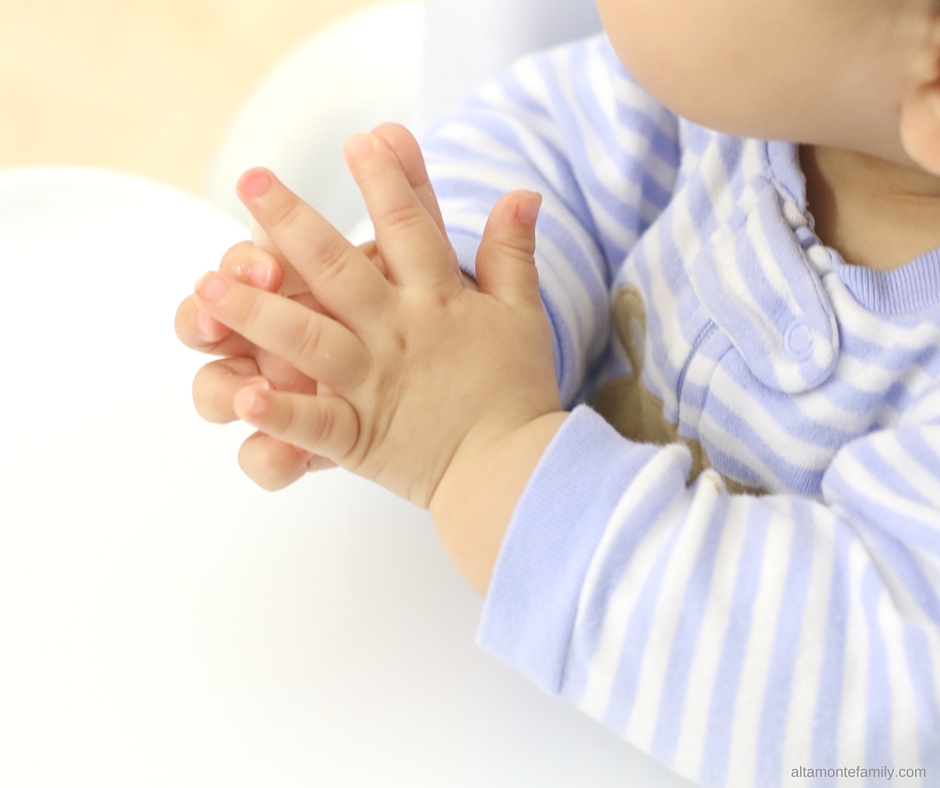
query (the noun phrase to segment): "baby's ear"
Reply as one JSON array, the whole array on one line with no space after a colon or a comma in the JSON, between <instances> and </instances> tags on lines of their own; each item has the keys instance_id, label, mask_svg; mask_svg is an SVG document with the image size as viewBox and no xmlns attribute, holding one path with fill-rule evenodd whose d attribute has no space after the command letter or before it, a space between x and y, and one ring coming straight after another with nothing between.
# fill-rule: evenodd
<instances>
[{"instance_id":1,"label":"baby's ear","mask_svg":"<svg viewBox=\"0 0 940 788\"><path fill-rule=\"evenodd\" d=\"M940 176L940 15L935 15L932 21L932 31L924 45L911 73L916 81L909 95L902 99L900 107L900 135L905 151L916 163L933 174Z\"/></svg>"}]
</instances>

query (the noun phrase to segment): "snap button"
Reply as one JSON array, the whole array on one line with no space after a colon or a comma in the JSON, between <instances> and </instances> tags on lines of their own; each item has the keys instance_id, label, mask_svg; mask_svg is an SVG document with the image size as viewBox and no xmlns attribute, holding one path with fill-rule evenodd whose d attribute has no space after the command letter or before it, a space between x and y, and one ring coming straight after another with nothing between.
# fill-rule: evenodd
<instances>
[{"instance_id":1,"label":"snap button","mask_svg":"<svg viewBox=\"0 0 940 788\"><path fill-rule=\"evenodd\" d=\"M813 231L807 226L801 226L795 229L795 234L800 245L805 250L819 243Z\"/></svg>"},{"instance_id":2,"label":"snap button","mask_svg":"<svg viewBox=\"0 0 940 788\"><path fill-rule=\"evenodd\" d=\"M814 342L812 332L810 328L806 323L798 322L790 326L787 330L784 336L784 343L787 354L794 360L800 362L808 360L813 355Z\"/></svg>"},{"instance_id":3,"label":"snap button","mask_svg":"<svg viewBox=\"0 0 940 788\"><path fill-rule=\"evenodd\" d=\"M807 224L807 220L804 214L798 207L795 202L786 198L783 202L783 210L785 218L788 223L794 230Z\"/></svg>"},{"instance_id":4,"label":"snap button","mask_svg":"<svg viewBox=\"0 0 940 788\"><path fill-rule=\"evenodd\" d=\"M831 266L832 260L830 253L825 246L818 244L811 247L807 253L810 260L818 272L828 271Z\"/></svg>"}]
</instances>

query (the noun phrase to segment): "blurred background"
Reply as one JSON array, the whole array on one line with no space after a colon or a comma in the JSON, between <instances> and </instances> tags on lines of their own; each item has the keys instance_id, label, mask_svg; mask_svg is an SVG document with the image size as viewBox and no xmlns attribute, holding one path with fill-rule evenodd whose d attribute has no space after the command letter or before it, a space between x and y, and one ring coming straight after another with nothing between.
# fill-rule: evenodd
<instances>
[{"instance_id":1,"label":"blurred background","mask_svg":"<svg viewBox=\"0 0 940 788\"><path fill-rule=\"evenodd\" d=\"M81 165L115 169L159 180L193 193L198 192L210 163L239 108L266 75L287 53L334 20L382 0L95 0L0 0L0 169L36 165Z\"/></svg>"}]
</instances>

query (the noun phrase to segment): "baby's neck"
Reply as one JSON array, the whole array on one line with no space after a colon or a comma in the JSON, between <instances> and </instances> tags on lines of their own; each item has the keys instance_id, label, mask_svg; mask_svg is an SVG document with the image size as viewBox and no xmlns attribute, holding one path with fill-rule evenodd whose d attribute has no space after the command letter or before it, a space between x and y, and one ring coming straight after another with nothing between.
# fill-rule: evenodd
<instances>
[{"instance_id":1,"label":"baby's neck","mask_svg":"<svg viewBox=\"0 0 940 788\"><path fill-rule=\"evenodd\" d=\"M800 147L800 161L806 178L808 207L815 220L815 230L823 243L837 250L848 263L880 270L893 270L940 246L940 179L916 169L852 151L805 145Z\"/></svg>"}]
</instances>

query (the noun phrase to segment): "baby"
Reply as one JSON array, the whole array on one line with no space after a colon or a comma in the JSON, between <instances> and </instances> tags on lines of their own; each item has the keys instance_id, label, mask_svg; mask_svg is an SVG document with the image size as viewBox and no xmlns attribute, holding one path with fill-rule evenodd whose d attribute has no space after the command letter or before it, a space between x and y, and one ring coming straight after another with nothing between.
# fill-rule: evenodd
<instances>
[{"instance_id":1,"label":"baby","mask_svg":"<svg viewBox=\"0 0 940 788\"><path fill-rule=\"evenodd\" d=\"M375 242L354 246L264 169L247 172L237 190L271 244L238 244L180 307L176 328L185 344L224 357L200 370L193 387L197 409L209 421L243 420L259 430L241 449L241 466L257 483L274 490L315 469L340 465L427 509L453 562L486 599L478 640L483 647L695 782L708 786L887 784L940 786L940 11L931 0L599 0L606 34L526 59L427 135L422 150L403 127L388 125L348 141L345 157L368 206Z\"/></svg>"}]
</instances>

